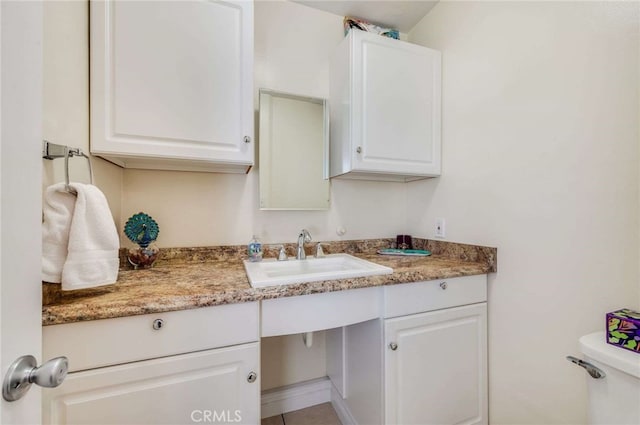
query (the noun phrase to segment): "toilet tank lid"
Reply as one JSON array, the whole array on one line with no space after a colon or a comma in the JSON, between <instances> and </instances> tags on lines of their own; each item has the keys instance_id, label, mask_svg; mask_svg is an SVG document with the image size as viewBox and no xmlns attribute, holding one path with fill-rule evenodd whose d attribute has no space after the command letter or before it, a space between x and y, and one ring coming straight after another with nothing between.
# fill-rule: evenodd
<instances>
[{"instance_id":1,"label":"toilet tank lid","mask_svg":"<svg viewBox=\"0 0 640 425\"><path fill-rule=\"evenodd\" d=\"M582 336L579 341L582 353L587 356L603 364L614 368L634 376L640 379L640 353L637 354L628 350L616 347L606 342L605 332L602 331Z\"/></svg>"}]
</instances>

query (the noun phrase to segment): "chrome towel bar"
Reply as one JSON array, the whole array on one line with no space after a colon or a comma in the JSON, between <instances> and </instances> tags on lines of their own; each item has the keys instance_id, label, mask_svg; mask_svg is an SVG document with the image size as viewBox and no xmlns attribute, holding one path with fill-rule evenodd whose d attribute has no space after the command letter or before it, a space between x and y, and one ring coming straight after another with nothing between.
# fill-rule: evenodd
<instances>
[{"instance_id":1,"label":"chrome towel bar","mask_svg":"<svg viewBox=\"0 0 640 425\"><path fill-rule=\"evenodd\" d=\"M77 192L70 186L69 171L69 157L80 156L87 159L89 169L90 183L93 184L93 175L90 157L83 152L80 148L72 148L68 146L52 143L46 140L43 140L43 144L42 157L45 159L51 160L59 158L65 158L65 180L66 190L70 193L77 195Z\"/></svg>"}]
</instances>

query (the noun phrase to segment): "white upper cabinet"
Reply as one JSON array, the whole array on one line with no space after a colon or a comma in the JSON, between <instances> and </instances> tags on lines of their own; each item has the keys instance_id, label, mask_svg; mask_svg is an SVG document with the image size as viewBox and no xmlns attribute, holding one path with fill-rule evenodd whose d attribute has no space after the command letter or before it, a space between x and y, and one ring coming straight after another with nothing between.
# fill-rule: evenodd
<instances>
[{"instance_id":1,"label":"white upper cabinet","mask_svg":"<svg viewBox=\"0 0 640 425\"><path fill-rule=\"evenodd\" d=\"M331 177L340 176L350 178L377 180L408 181L440 175L441 163L441 53L425 47L353 29L339 46L331 60L330 102L331 110L331 132L330 171Z\"/></svg>"},{"instance_id":2,"label":"white upper cabinet","mask_svg":"<svg viewBox=\"0 0 640 425\"><path fill-rule=\"evenodd\" d=\"M247 172L254 162L253 97L253 3L248 1L118 1L91 1L90 24L91 52L91 152L126 168L233 172Z\"/></svg>"}]
</instances>

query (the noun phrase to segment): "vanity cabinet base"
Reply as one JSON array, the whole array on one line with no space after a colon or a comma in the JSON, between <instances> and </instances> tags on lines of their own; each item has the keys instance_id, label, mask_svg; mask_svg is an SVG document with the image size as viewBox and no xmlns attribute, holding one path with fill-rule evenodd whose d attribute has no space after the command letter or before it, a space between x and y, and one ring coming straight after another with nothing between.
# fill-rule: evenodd
<instances>
[{"instance_id":1,"label":"vanity cabinet base","mask_svg":"<svg viewBox=\"0 0 640 425\"><path fill-rule=\"evenodd\" d=\"M350 424L425 424L452 425L456 424L479 425L488 424L487 337L487 275L479 275L442 280L419 282L384 287L382 310L380 318L332 330L327 341L328 373L335 389L334 394L342 420Z\"/></svg>"},{"instance_id":2,"label":"vanity cabinet base","mask_svg":"<svg viewBox=\"0 0 640 425\"><path fill-rule=\"evenodd\" d=\"M486 303L448 309L385 320L385 424L487 424L487 358Z\"/></svg>"},{"instance_id":3,"label":"vanity cabinet base","mask_svg":"<svg viewBox=\"0 0 640 425\"><path fill-rule=\"evenodd\" d=\"M67 378L63 386L43 392L43 424L188 424L203 422L257 424L260 420L259 342L205 351L72 373Z\"/></svg>"}]
</instances>

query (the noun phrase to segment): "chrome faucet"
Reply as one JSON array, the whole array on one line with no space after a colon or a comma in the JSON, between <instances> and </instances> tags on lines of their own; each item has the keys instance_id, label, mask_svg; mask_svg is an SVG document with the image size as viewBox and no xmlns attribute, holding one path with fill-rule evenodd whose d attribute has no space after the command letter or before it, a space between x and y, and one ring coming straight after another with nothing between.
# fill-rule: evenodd
<instances>
[{"instance_id":1,"label":"chrome faucet","mask_svg":"<svg viewBox=\"0 0 640 425\"><path fill-rule=\"evenodd\" d=\"M296 259L303 260L301 259L306 259L306 254L304 248L304 243L307 242L311 242L312 240L311 236L307 230L303 228L298 237L297 248Z\"/></svg>"}]
</instances>

